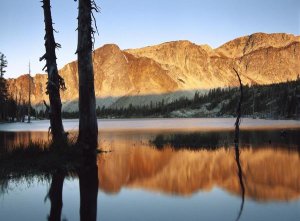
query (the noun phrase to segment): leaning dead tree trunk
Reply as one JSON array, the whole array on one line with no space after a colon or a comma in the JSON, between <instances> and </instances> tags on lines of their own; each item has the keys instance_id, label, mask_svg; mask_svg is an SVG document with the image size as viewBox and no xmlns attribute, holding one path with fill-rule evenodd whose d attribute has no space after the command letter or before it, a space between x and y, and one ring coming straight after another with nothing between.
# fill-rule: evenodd
<instances>
[{"instance_id":1,"label":"leaning dead tree trunk","mask_svg":"<svg viewBox=\"0 0 300 221\"><path fill-rule=\"evenodd\" d=\"M49 114L51 131L53 138L53 142L60 142L65 141L66 137L63 126L62 122L61 109L62 107L60 95L60 89L66 89L63 78L59 76L57 66L55 49L60 47L60 44L56 43L54 37L54 31L52 19L51 12L50 0L42 0L43 5L42 7L44 11L45 32L46 32L44 39L45 39L45 46L46 52L40 59L41 62L44 58L46 60L46 64L43 69L44 71L45 67L48 74L47 90L46 92L49 96L50 105Z\"/></svg>"},{"instance_id":2,"label":"leaning dead tree trunk","mask_svg":"<svg viewBox=\"0 0 300 221\"><path fill-rule=\"evenodd\" d=\"M98 10L93 0L79 0L78 30L78 44L77 49L78 63L79 85L79 134L77 142L82 145L87 149L93 150L97 148L98 134L98 128L96 114L95 94L94 85L94 74L92 58L93 41L94 31L92 27L92 9Z\"/></svg>"},{"instance_id":3,"label":"leaning dead tree trunk","mask_svg":"<svg viewBox=\"0 0 300 221\"><path fill-rule=\"evenodd\" d=\"M243 99L243 86L241 81L240 76L237 70L235 68L234 70L238 78L240 85L240 99L237 108L237 116L235 124L235 136L234 140L235 148L235 154L236 162L238 170L238 176L241 189L241 195L242 201L241 203L239 212L237 217L236 220L237 221L240 219L244 207L245 195L245 188L243 180L243 175L242 168L240 162L239 142L239 133L240 129L239 128L240 124L241 112L241 106Z\"/></svg>"},{"instance_id":4,"label":"leaning dead tree trunk","mask_svg":"<svg viewBox=\"0 0 300 221\"><path fill-rule=\"evenodd\" d=\"M243 98L243 86L238 72L234 67L234 70L238 78L240 85L240 98L237 108L237 116L235 124L235 136L234 143L237 144L238 144L239 140L239 129L241 114L241 106Z\"/></svg>"}]
</instances>

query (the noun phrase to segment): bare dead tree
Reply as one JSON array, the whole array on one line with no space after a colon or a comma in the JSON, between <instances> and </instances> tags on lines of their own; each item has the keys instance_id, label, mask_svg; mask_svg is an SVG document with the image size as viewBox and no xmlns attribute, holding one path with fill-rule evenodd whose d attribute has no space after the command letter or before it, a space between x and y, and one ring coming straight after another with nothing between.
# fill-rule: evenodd
<instances>
[{"instance_id":1,"label":"bare dead tree","mask_svg":"<svg viewBox=\"0 0 300 221\"><path fill-rule=\"evenodd\" d=\"M237 108L237 116L235 124L235 136L234 143L238 143L239 141L239 130L241 114L241 106L243 98L243 87L240 76L238 72L235 68L233 68L238 78L240 86L240 98Z\"/></svg>"},{"instance_id":2,"label":"bare dead tree","mask_svg":"<svg viewBox=\"0 0 300 221\"><path fill-rule=\"evenodd\" d=\"M28 81L28 89L29 87L28 92L28 123L30 123L31 113L31 75L30 60L29 62L29 66Z\"/></svg>"},{"instance_id":3,"label":"bare dead tree","mask_svg":"<svg viewBox=\"0 0 300 221\"><path fill-rule=\"evenodd\" d=\"M65 87L64 80L59 76L57 66L55 49L62 47L57 42L56 44L54 36L54 31L52 19L51 10L50 0L42 0L43 5L42 7L44 11L45 33L45 46L46 52L40 59L40 61L46 59L46 64L43 70L46 69L48 76L47 89L46 93L49 95L50 107L49 111L50 125L54 143L55 142L61 142L66 140L66 134L65 134L62 122L61 111L62 106L61 102L60 93L60 89L66 89Z\"/></svg>"},{"instance_id":4,"label":"bare dead tree","mask_svg":"<svg viewBox=\"0 0 300 221\"><path fill-rule=\"evenodd\" d=\"M79 85L79 134L77 142L83 146L87 149L91 150L95 150L97 146L98 140L98 129L96 113L95 93L94 84L94 74L92 58L93 42L95 32L92 26L92 16L93 18L92 10L99 11L98 7L93 0L79 0L78 25L78 44L77 49L78 63Z\"/></svg>"},{"instance_id":5,"label":"bare dead tree","mask_svg":"<svg viewBox=\"0 0 300 221\"><path fill-rule=\"evenodd\" d=\"M243 180L243 175L242 168L240 162L239 140L239 133L240 129L239 128L240 124L241 112L241 106L243 99L243 87L240 76L237 70L234 67L234 72L235 72L238 78L240 86L240 99L237 106L237 116L235 124L235 136L234 140L235 148L235 157L238 170L238 176L241 189L241 195L242 201L240 207L239 212L237 216L236 221L238 221L240 218L241 217L244 206L245 196L245 188Z\"/></svg>"}]
</instances>

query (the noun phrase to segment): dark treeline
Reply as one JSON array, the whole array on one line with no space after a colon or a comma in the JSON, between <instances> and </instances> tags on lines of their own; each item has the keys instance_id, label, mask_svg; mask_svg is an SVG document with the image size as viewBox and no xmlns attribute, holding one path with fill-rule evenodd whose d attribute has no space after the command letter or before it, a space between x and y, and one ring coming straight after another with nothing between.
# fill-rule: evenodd
<instances>
[{"instance_id":1,"label":"dark treeline","mask_svg":"<svg viewBox=\"0 0 300 221\"><path fill-rule=\"evenodd\" d=\"M49 114L45 111L41 110L37 111L29 104L29 100L22 98L22 93L18 94L10 94L8 88L8 82L5 78L4 75L6 72L5 68L7 67L7 60L4 54L0 52L0 122L16 122L14 121L24 122L28 119L28 115L33 116L31 117L42 119L49 118Z\"/></svg>"},{"instance_id":2,"label":"dark treeline","mask_svg":"<svg viewBox=\"0 0 300 221\"><path fill-rule=\"evenodd\" d=\"M4 76L6 72L5 68L7 67L7 61L6 56L2 53L0 51L0 122L7 121L19 121L24 122L25 118L28 114L29 113L28 108L28 100L23 99L21 94L17 95L9 94L8 87L8 83ZM30 105L30 111L31 115L36 116L36 111Z\"/></svg>"},{"instance_id":3,"label":"dark treeline","mask_svg":"<svg viewBox=\"0 0 300 221\"><path fill-rule=\"evenodd\" d=\"M17 98L13 98L8 92L8 85L7 81L4 77L5 72L6 72L5 68L7 67L7 61L6 56L2 53L0 51L0 121L9 121L7 120L18 118L16 117L23 115L21 114L25 111L24 106L25 105L23 101L19 100L18 104ZM22 118L20 116L20 121L21 119Z\"/></svg>"},{"instance_id":4,"label":"dark treeline","mask_svg":"<svg viewBox=\"0 0 300 221\"><path fill-rule=\"evenodd\" d=\"M240 96L238 87L230 87L228 88L221 88L211 89L207 94L202 94L196 92L193 99L189 99L185 97L180 98L168 103L163 100L157 103L151 103L148 105L135 106L131 104L127 107L113 108L100 107L98 106L96 110L98 118L119 118L142 117L176 117L176 112L174 115L174 111L186 111L193 110L194 114L187 115L190 117L208 117L231 116L235 116L236 112L236 105ZM242 106L242 112L243 116L251 116L265 118L299 118L299 107L300 103L299 99L300 93L300 80L298 76L298 80L268 85L257 85L249 86L247 85L243 87L244 95ZM63 118L78 118L78 112L63 112Z\"/></svg>"},{"instance_id":5,"label":"dark treeline","mask_svg":"<svg viewBox=\"0 0 300 221\"><path fill-rule=\"evenodd\" d=\"M159 102L147 105L135 106L131 104L127 107L113 108L97 107L96 112L98 118L116 118L147 117L176 117L173 111L190 110L200 110L194 114L189 117L210 117L235 116L236 110L236 104L239 98L239 88L220 88L212 89L206 94L195 93L193 99L189 99L185 97L180 98L168 103L163 100ZM242 105L242 112L243 116L251 116L265 118L299 118L300 107L299 109L300 102L299 98L300 94L300 79L284 83L265 85L244 86L244 97ZM0 97L1 106L0 113L0 121L26 121L25 117L28 113L28 103L24 100L18 99L18 97L14 97L7 94L6 98ZM47 112L43 110L38 111L31 107L31 116L35 117L39 119L44 119L49 117ZM79 118L79 112L62 112L63 118ZM204 108L207 111L199 111Z\"/></svg>"},{"instance_id":6,"label":"dark treeline","mask_svg":"<svg viewBox=\"0 0 300 221\"><path fill-rule=\"evenodd\" d=\"M24 122L28 120L28 103L23 100L16 100L11 96L7 96L9 97L5 100L4 105L1 105L1 113L0 122ZM31 106L30 108L30 112L31 118L37 118L39 115L41 120L42 119L48 118L48 115L43 112L45 111L40 111L40 113L36 113L38 112Z\"/></svg>"},{"instance_id":7,"label":"dark treeline","mask_svg":"<svg viewBox=\"0 0 300 221\"><path fill-rule=\"evenodd\" d=\"M13 97L9 96L4 105L1 109L3 110L3 116L0 121L12 122L16 122L16 121L20 122L24 122L28 120L28 102L26 102L23 100L15 100ZM30 115L35 118L36 118L37 114L36 110L31 106L30 107ZM42 113L44 117L42 118L47 118L44 113L43 111Z\"/></svg>"},{"instance_id":8,"label":"dark treeline","mask_svg":"<svg viewBox=\"0 0 300 221\"><path fill-rule=\"evenodd\" d=\"M113 108L97 107L96 112L98 118L119 118L142 117L176 117L173 111L179 111L200 110L195 112L189 117L209 117L234 116L236 111L236 104L239 98L239 89L234 87L230 88L220 88L212 89L206 94L195 93L193 99L182 97L167 104L164 100L156 103L152 102L148 105L135 106L131 104L127 107ZM265 85L244 86L244 97L242 105L242 112L243 116L251 116L265 118L299 118L300 107L300 78L298 80L275 84ZM7 82L4 77L0 77L0 121L25 121L28 113L28 102L20 97L8 94L7 86ZM47 112L43 110L38 111L31 107L31 116L35 117L39 119L44 119L49 117ZM79 118L78 112L62 112L63 118ZM200 111L204 109L206 111Z\"/></svg>"},{"instance_id":9,"label":"dark treeline","mask_svg":"<svg viewBox=\"0 0 300 221\"><path fill-rule=\"evenodd\" d=\"M211 131L209 132L199 132L185 133L181 132L173 133L165 133L159 134L150 141L157 149L171 148L174 150L188 149L189 150L215 150L219 148L231 148L234 144L234 134L230 131ZM256 148L254 149L265 148L269 145L274 149L287 149L293 151L300 151L299 147L300 139L298 135L300 131L293 129L285 130L285 133L282 133L282 130L246 130L240 131L239 136L239 144L243 149L250 148Z\"/></svg>"}]
</instances>

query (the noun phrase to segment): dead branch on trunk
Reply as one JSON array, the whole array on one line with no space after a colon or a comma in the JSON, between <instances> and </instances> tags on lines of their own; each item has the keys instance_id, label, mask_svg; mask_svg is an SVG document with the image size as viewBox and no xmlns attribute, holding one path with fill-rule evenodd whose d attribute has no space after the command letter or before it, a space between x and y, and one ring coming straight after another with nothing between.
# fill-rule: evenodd
<instances>
[{"instance_id":1,"label":"dead branch on trunk","mask_svg":"<svg viewBox=\"0 0 300 221\"><path fill-rule=\"evenodd\" d=\"M65 84L63 79L59 76L57 66L55 49L62 46L60 44L56 43L54 37L54 31L52 19L51 12L50 0L43 0L42 3L43 3L42 7L44 12L45 32L45 38L44 36L46 53L40 58L40 62L45 59L46 63L45 67L48 74L48 77L46 94L48 94L50 103L49 113L51 132L53 136L53 142L60 142L65 140L66 136L64 132L61 115L61 107L62 107L60 95L60 88L65 89Z\"/></svg>"},{"instance_id":2,"label":"dead branch on trunk","mask_svg":"<svg viewBox=\"0 0 300 221\"><path fill-rule=\"evenodd\" d=\"M46 108L45 113L47 113L47 117L48 115L50 119L50 115L51 113L49 105L48 106L45 100L43 100L43 102ZM48 129L48 141L50 139L51 129L51 124Z\"/></svg>"}]
</instances>

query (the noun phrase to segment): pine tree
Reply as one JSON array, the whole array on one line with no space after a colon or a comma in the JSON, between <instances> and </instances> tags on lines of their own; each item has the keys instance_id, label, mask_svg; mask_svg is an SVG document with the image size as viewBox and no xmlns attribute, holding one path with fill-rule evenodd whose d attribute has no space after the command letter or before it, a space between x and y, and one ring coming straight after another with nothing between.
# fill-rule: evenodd
<instances>
[{"instance_id":1,"label":"pine tree","mask_svg":"<svg viewBox=\"0 0 300 221\"><path fill-rule=\"evenodd\" d=\"M6 57L4 54L0 52L0 121L5 120L6 118L6 104L8 100L8 95L7 82L5 78L4 77L5 69L7 66L7 62Z\"/></svg>"},{"instance_id":2,"label":"pine tree","mask_svg":"<svg viewBox=\"0 0 300 221\"><path fill-rule=\"evenodd\" d=\"M0 77L3 78L4 76L5 71L6 73L5 68L7 67L7 63L6 56L2 53L0 51Z\"/></svg>"}]
</instances>

